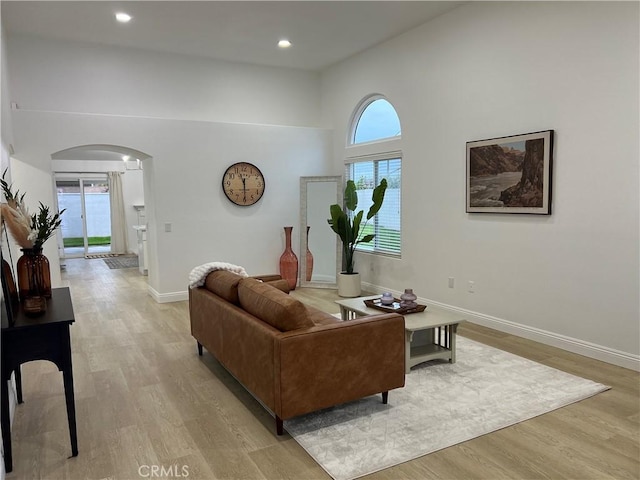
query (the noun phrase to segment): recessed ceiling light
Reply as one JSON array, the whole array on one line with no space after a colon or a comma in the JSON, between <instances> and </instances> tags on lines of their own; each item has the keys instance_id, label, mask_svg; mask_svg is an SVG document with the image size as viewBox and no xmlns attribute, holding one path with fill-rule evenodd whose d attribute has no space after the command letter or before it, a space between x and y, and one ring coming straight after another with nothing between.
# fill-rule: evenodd
<instances>
[{"instance_id":1,"label":"recessed ceiling light","mask_svg":"<svg viewBox=\"0 0 640 480\"><path fill-rule=\"evenodd\" d=\"M124 155L123 154L122 159L124 162L128 161L130 157L128 155Z\"/></svg>"},{"instance_id":2,"label":"recessed ceiling light","mask_svg":"<svg viewBox=\"0 0 640 480\"><path fill-rule=\"evenodd\" d=\"M278 43L278 47L283 48L287 48L291 46L292 45L290 41L286 39L280 39Z\"/></svg>"},{"instance_id":3,"label":"recessed ceiling light","mask_svg":"<svg viewBox=\"0 0 640 480\"><path fill-rule=\"evenodd\" d=\"M118 12L120 13L116 13L115 16L117 20L118 21L122 23L126 23L130 21L132 18L131 16L126 13L122 12Z\"/></svg>"}]
</instances>

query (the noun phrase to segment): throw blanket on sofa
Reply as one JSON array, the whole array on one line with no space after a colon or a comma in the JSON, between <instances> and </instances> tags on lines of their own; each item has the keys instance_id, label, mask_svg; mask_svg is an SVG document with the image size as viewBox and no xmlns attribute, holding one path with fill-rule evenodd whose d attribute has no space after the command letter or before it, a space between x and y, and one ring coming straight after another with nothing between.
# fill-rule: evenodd
<instances>
[{"instance_id":1,"label":"throw blanket on sofa","mask_svg":"<svg viewBox=\"0 0 640 480\"><path fill-rule=\"evenodd\" d=\"M246 278L248 275L243 267L224 262L209 262L196 267L189 273L189 288L195 288L204 285L207 275L211 272L217 270L225 270L230 271Z\"/></svg>"}]
</instances>

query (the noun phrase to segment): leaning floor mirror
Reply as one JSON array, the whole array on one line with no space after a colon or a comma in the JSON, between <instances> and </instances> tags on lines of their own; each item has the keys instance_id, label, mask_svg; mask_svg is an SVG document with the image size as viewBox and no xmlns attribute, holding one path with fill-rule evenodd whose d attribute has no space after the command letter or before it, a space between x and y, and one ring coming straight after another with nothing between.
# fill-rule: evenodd
<instances>
[{"instance_id":1,"label":"leaning floor mirror","mask_svg":"<svg viewBox=\"0 0 640 480\"><path fill-rule=\"evenodd\" d=\"M343 200L341 176L300 177L300 201L301 209L300 216L301 220L300 235L301 244L300 253L300 286L323 288L337 288L337 275L341 267L341 255L339 238L332 230L327 221L330 216L329 206L336 203L342 205Z\"/></svg>"}]
</instances>

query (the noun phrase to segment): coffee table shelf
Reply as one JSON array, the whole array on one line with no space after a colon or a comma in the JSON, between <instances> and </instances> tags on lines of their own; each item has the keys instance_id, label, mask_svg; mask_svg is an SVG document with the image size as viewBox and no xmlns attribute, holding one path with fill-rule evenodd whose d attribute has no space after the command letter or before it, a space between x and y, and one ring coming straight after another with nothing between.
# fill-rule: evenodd
<instances>
[{"instance_id":1,"label":"coffee table shelf","mask_svg":"<svg viewBox=\"0 0 640 480\"><path fill-rule=\"evenodd\" d=\"M451 349L438 345L432 344L430 345L424 345L412 346L410 349L410 358L417 364L436 359L444 359L449 360L451 356Z\"/></svg>"},{"instance_id":2,"label":"coffee table shelf","mask_svg":"<svg viewBox=\"0 0 640 480\"><path fill-rule=\"evenodd\" d=\"M456 337L457 323L427 328L408 330L405 325L406 345L405 359L406 367L406 372L409 373L412 367L421 363L433 360L440 359L447 360L451 363L455 363L456 359ZM423 334L422 343L418 343L413 335L419 332ZM459 322L463 320L456 320Z\"/></svg>"},{"instance_id":3,"label":"coffee table shelf","mask_svg":"<svg viewBox=\"0 0 640 480\"><path fill-rule=\"evenodd\" d=\"M421 363L437 359L448 360L451 364L456 362L456 333L458 324L465 321L456 314L442 308L428 307L426 311L404 315L405 321L405 370L408 375L412 367ZM342 320L347 320L364 316L382 314L380 310L374 309L365 305L364 300L379 298L379 295L339 300L335 301L340 307Z\"/></svg>"}]
</instances>

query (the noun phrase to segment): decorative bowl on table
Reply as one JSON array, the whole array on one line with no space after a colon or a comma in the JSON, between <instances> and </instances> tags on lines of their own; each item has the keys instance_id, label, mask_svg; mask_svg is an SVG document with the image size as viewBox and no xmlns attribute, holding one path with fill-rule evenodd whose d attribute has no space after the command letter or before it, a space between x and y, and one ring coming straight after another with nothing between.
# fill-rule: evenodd
<instances>
[{"instance_id":1,"label":"decorative bowl on table","mask_svg":"<svg viewBox=\"0 0 640 480\"><path fill-rule=\"evenodd\" d=\"M393 299L393 303L389 305L385 305L381 302L381 298L374 299L364 300L364 304L368 307L383 311L388 312L403 314L408 314L421 312L425 310L428 306L417 304L413 307L402 306L400 299L396 298Z\"/></svg>"},{"instance_id":2,"label":"decorative bowl on table","mask_svg":"<svg viewBox=\"0 0 640 480\"><path fill-rule=\"evenodd\" d=\"M390 292L384 292L381 297L379 302L383 305L388 306L393 304L395 300L393 296Z\"/></svg>"}]
</instances>

